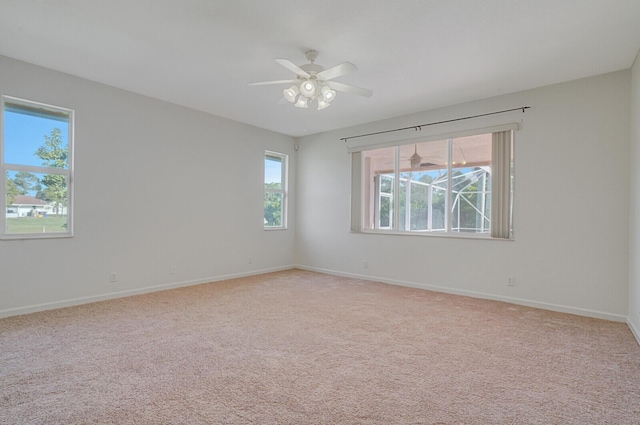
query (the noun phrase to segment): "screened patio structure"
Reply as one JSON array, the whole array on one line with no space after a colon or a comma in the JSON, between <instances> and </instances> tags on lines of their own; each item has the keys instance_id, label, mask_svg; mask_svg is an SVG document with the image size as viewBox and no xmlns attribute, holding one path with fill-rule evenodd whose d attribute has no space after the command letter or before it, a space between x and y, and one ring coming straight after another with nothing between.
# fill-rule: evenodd
<instances>
[{"instance_id":1,"label":"screened patio structure","mask_svg":"<svg viewBox=\"0 0 640 425\"><path fill-rule=\"evenodd\" d=\"M363 157L364 201L364 227L370 229L422 232L451 232L483 234L490 232L491 219L492 153L492 134L488 133L471 136L386 147L365 151Z\"/></svg>"}]
</instances>

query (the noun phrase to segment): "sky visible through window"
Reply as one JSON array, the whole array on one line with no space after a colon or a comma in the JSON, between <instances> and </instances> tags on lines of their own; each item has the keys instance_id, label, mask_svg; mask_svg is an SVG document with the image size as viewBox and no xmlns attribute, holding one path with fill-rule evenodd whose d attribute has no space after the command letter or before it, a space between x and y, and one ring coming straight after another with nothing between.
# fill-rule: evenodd
<instances>
[{"instance_id":1,"label":"sky visible through window","mask_svg":"<svg viewBox=\"0 0 640 425\"><path fill-rule=\"evenodd\" d=\"M268 157L265 161L265 183L282 183L282 160L276 160L278 159Z\"/></svg>"},{"instance_id":2,"label":"sky visible through window","mask_svg":"<svg viewBox=\"0 0 640 425\"><path fill-rule=\"evenodd\" d=\"M11 164L42 166L44 161L35 154L38 148L43 145L46 136L50 135L52 130L55 128L61 129L62 140L68 142L68 123L53 119L32 116L20 113L5 111L4 116L4 163ZM9 178L14 178L17 172L9 171ZM35 196L35 192L29 194Z\"/></svg>"}]
</instances>

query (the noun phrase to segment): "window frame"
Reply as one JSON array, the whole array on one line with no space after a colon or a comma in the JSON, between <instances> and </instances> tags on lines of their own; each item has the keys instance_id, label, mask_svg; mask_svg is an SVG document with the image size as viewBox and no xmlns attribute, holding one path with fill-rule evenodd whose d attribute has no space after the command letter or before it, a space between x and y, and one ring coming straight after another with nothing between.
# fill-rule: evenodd
<instances>
[{"instance_id":1,"label":"window frame","mask_svg":"<svg viewBox=\"0 0 640 425\"><path fill-rule=\"evenodd\" d=\"M418 138L390 141L384 143L370 144L364 144L348 148L351 158L351 225L350 232L355 233L440 237L497 240L514 240L513 227L513 205L515 194L515 139L519 124L513 123L484 128L465 130ZM429 142L446 140L448 153L446 173L448 181L445 197L445 231L417 230L402 230L397 217L389 229L379 228L378 222L379 194L373 189L379 182L367 182L365 175L365 152L385 148L395 148L395 158L394 173L399 182L394 182L394 191L400 189L400 178L398 152L400 147ZM511 158L510 177L508 183L511 191L508 200L509 237L492 236L490 227L483 233L452 231L452 188L451 184L452 172L455 168L452 164L452 140L468 136L499 133L510 132L510 152ZM367 211L366 203L372 203L368 197L372 197L374 201L374 220L370 227L364 225L370 220L365 219ZM400 208L396 210L394 214L401 214ZM493 171L493 157L491 165ZM394 201L397 207L398 201Z\"/></svg>"},{"instance_id":2,"label":"window frame","mask_svg":"<svg viewBox=\"0 0 640 425\"><path fill-rule=\"evenodd\" d=\"M74 172L75 111L71 109L10 96L2 95L0 100L0 209L4 215L0 221L0 240L46 239L57 238L69 238L74 236L73 214ZM67 191L66 207L67 215L67 232L43 233L7 233L7 175L7 171L25 172L49 175L61 175L66 177ZM26 109L39 109L54 115L64 115L68 117L67 168L59 168L8 163L5 162L5 113L7 104L22 106Z\"/></svg>"},{"instance_id":3,"label":"window frame","mask_svg":"<svg viewBox=\"0 0 640 425\"><path fill-rule=\"evenodd\" d=\"M264 222L264 230L270 231L275 230L287 230L288 208L288 156L289 155L269 150L265 150L263 161L263 176L264 194L263 198L268 194L279 194L282 196L281 207L281 226L268 226ZM266 161L269 157L273 158L277 158L281 160L282 167L281 170L281 189L269 188L266 187ZM264 220L264 205L263 207L263 222Z\"/></svg>"}]
</instances>

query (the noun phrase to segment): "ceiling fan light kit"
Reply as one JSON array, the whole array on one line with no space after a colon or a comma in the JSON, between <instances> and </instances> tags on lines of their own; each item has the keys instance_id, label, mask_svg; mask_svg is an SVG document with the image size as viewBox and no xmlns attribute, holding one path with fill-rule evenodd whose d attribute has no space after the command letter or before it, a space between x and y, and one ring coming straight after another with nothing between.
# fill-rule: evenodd
<instances>
[{"instance_id":1,"label":"ceiling fan light kit","mask_svg":"<svg viewBox=\"0 0 640 425\"><path fill-rule=\"evenodd\" d=\"M307 108L308 106L308 98L304 96L299 96L294 106L301 108Z\"/></svg>"},{"instance_id":2,"label":"ceiling fan light kit","mask_svg":"<svg viewBox=\"0 0 640 425\"><path fill-rule=\"evenodd\" d=\"M300 92L297 86L294 85L289 88L284 90L283 92L285 99L292 103L295 102L297 96Z\"/></svg>"},{"instance_id":3,"label":"ceiling fan light kit","mask_svg":"<svg viewBox=\"0 0 640 425\"><path fill-rule=\"evenodd\" d=\"M304 80L300 85L300 93L304 95L305 97L309 98L313 98L316 92L316 86L313 80Z\"/></svg>"},{"instance_id":4,"label":"ceiling fan light kit","mask_svg":"<svg viewBox=\"0 0 640 425\"><path fill-rule=\"evenodd\" d=\"M347 92L369 97L373 91L342 83L334 82L330 80L356 70L356 66L349 62L345 62L334 67L327 69L314 63L318 56L318 52L314 50L306 51L306 56L310 63L299 67L286 59L275 59L278 63L296 74L296 80L284 80L250 83L250 85L262 85L295 83L288 88L283 90L283 96L289 102L300 108L307 108L311 102L316 101L318 111L327 108L336 97L336 91Z\"/></svg>"},{"instance_id":5,"label":"ceiling fan light kit","mask_svg":"<svg viewBox=\"0 0 640 425\"><path fill-rule=\"evenodd\" d=\"M413 155L412 155L410 159L410 165L412 169L416 169L420 168L421 164L421 158L417 153Z\"/></svg>"},{"instance_id":6,"label":"ceiling fan light kit","mask_svg":"<svg viewBox=\"0 0 640 425\"><path fill-rule=\"evenodd\" d=\"M298 86L294 85L287 89L283 90L283 94L286 100L294 104L294 106L305 108L308 107L308 103L314 100L317 100L318 110L320 110L330 106L330 102L335 98L335 91L332 91L328 86L313 80L309 79L304 81ZM300 98L305 98L305 102L300 102ZM316 90L319 85L320 90ZM298 101L296 101L296 96L298 96ZM297 93L296 94L292 96L293 93Z\"/></svg>"},{"instance_id":7,"label":"ceiling fan light kit","mask_svg":"<svg viewBox=\"0 0 640 425\"><path fill-rule=\"evenodd\" d=\"M316 109L320 110L325 108L331 105L330 104L330 103L321 98L319 98L317 104L318 102L318 108Z\"/></svg>"},{"instance_id":8,"label":"ceiling fan light kit","mask_svg":"<svg viewBox=\"0 0 640 425\"><path fill-rule=\"evenodd\" d=\"M325 85L321 88L321 92L325 100L329 102L335 97L336 93L333 89L332 91L331 88Z\"/></svg>"}]
</instances>

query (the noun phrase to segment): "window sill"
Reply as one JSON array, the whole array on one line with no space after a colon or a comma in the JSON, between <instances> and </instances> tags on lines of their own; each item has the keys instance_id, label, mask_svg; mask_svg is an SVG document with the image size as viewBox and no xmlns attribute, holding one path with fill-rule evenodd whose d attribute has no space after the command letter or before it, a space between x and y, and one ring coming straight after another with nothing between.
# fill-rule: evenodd
<instances>
[{"instance_id":1,"label":"window sill","mask_svg":"<svg viewBox=\"0 0 640 425\"><path fill-rule=\"evenodd\" d=\"M74 234L65 233L63 234L14 234L4 235L0 236L0 240L4 241L15 240L42 240L51 239L72 238Z\"/></svg>"},{"instance_id":2,"label":"window sill","mask_svg":"<svg viewBox=\"0 0 640 425\"><path fill-rule=\"evenodd\" d=\"M513 241L514 239L512 235L509 239L497 238L493 238L487 233L480 234L464 233L426 232L412 232L402 231L380 230L363 230L357 231L351 230L350 233L361 234L381 235L400 236L421 237L425 237L463 239L483 240L500 241Z\"/></svg>"},{"instance_id":3,"label":"window sill","mask_svg":"<svg viewBox=\"0 0 640 425\"><path fill-rule=\"evenodd\" d=\"M287 227L264 227L264 230L267 231L276 231L287 230Z\"/></svg>"}]
</instances>

